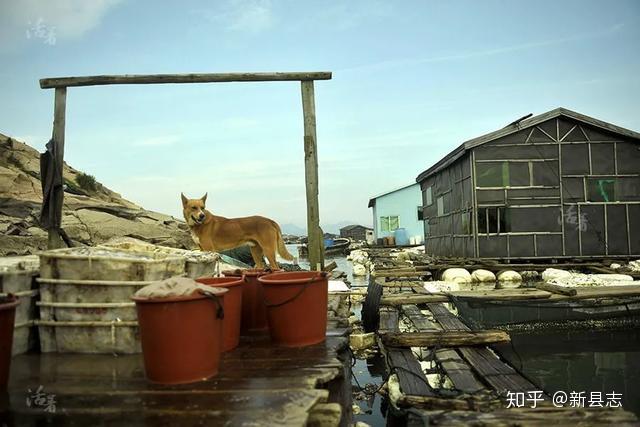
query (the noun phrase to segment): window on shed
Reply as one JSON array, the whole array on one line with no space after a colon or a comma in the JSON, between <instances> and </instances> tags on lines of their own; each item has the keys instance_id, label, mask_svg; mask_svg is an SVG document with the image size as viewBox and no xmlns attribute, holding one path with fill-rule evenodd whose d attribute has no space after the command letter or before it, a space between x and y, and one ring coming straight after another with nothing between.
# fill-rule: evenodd
<instances>
[{"instance_id":1,"label":"window on shed","mask_svg":"<svg viewBox=\"0 0 640 427\"><path fill-rule=\"evenodd\" d=\"M433 204L433 197L432 190L432 186L430 186L425 190L426 206L429 206Z\"/></svg>"},{"instance_id":2,"label":"window on shed","mask_svg":"<svg viewBox=\"0 0 640 427\"><path fill-rule=\"evenodd\" d=\"M478 234L488 234L505 233L511 231L511 224L509 212L505 207L489 207L485 208L479 208L478 213Z\"/></svg>"},{"instance_id":3,"label":"window on shed","mask_svg":"<svg viewBox=\"0 0 640 427\"><path fill-rule=\"evenodd\" d=\"M381 216L380 219L380 225L381 231L386 232L394 231L395 229L399 228L399 217L397 216Z\"/></svg>"},{"instance_id":4,"label":"window on shed","mask_svg":"<svg viewBox=\"0 0 640 427\"><path fill-rule=\"evenodd\" d=\"M611 202L616 201L615 186L617 180L610 178L587 178L587 200L593 202Z\"/></svg>"},{"instance_id":5,"label":"window on shed","mask_svg":"<svg viewBox=\"0 0 640 427\"><path fill-rule=\"evenodd\" d=\"M418 206L417 209L417 217L418 221L423 221L424 219L423 208L422 206Z\"/></svg>"},{"instance_id":6,"label":"window on shed","mask_svg":"<svg viewBox=\"0 0 640 427\"><path fill-rule=\"evenodd\" d=\"M443 216L444 214L444 196L443 198L442 196L437 198L437 215L439 216Z\"/></svg>"},{"instance_id":7,"label":"window on shed","mask_svg":"<svg viewBox=\"0 0 640 427\"><path fill-rule=\"evenodd\" d=\"M509 185L509 167L507 162L481 162L476 164L477 183L478 187L503 187Z\"/></svg>"}]
</instances>

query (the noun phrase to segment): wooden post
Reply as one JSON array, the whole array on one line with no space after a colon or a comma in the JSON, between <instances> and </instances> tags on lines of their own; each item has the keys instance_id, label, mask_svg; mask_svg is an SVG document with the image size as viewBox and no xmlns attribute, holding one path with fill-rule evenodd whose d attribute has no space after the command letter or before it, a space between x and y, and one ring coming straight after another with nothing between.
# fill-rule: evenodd
<instances>
[{"instance_id":1,"label":"wooden post","mask_svg":"<svg viewBox=\"0 0 640 427\"><path fill-rule=\"evenodd\" d=\"M66 98L66 87L59 87L55 89L54 112L54 117L52 137L55 145L56 162L61 168L57 171L60 182L63 182L63 170L64 152L65 130ZM53 249L60 248L65 246L58 228L52 227L48 229L48 248ZM62 212L58 212L61 219L62 217ZM64 192L61 192L61 197L63 197Z\"/></svg>"},{"instance_id":2,"label":"wooden post","mask_svg":"<svg viewBox=\"0 0 640 427\"><path fill-rule=\"evenodd\" d=\"M308 251L311 270L321 270L324 266L324 250L322 234L319 224L318 177L317 148L314 91L314 84L313 80L302 80L301 85L302 99L304 122L305 177L306 189L307 211Z\"/></svg>"}]
</instances>

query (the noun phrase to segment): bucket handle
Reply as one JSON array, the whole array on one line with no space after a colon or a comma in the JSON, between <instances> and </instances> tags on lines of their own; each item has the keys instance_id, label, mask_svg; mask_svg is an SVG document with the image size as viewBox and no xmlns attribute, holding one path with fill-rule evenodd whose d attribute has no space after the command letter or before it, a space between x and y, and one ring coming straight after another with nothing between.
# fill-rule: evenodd
<instances>
[{"instance_id":1,"label":"bucket handle","mask_svg":"<svg viewBox=\"0 0 640 427\"><path fill-rule=\"evenodd\" d=\"M274 304L269 302L265 299L265 303L266 307L270 307L273 308L282 306L287 304L293 301L299 297L306 289L310 284L317 280L318 276L311 278L306 282L304 284L302 288L293 296L287 299L282 302ZM323 272L319 275L321 277L325 277L327 273Z\"/></svg>"},{"instance_id":2,"label":"bucket handle","mask_svg":"<svg viewBox=\"0 0 640 427\"><path fill-rule=\"evenodd\" d=\"M216 304L217 308L216 313L216 317L219 319L224 319L224 310L219 298L218 297L212 293L207 291L201 291L201 293L212 300Z\"/></svg>"}]
</instances>

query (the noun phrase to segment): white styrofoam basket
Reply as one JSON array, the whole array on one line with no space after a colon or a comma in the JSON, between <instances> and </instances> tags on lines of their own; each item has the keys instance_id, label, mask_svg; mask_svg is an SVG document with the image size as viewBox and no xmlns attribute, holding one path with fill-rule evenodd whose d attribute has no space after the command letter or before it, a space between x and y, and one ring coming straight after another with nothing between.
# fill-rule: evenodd
<instances>
[{"instance_id":1,"label":"white styrofoam basket","mask_svg":"<svg viewBox=\"0 0 640 427\"><path fill-rule=\"evenodd\" d=\"M82 280L52 279L40 278L36 280L40 285L41 302L70 303L128 303L132 302L130 298L139 289L151 283L150 281L120 281L98 280Z\"/></svg>"},{"instance_id":2,"label":"white styrofoam basket","mask_svg":"<svg viewBox=\"0 0 640 427\"><path fill-rule=\"evenodd\" d=\"M77 353L100 354L106 353L125 354L137 353L141 352L139 334L137 322L127 321L96 321L84 322L35 320L39 328L41 348L41 352Z\"/></svg>"},{"instance_id":3,"label":"white styrofoam basket","mask_svg":"<svg viewBox=\"0 0 640 427\"><path fill-rule=\"evenodd\" d=\"M38 290L33 288L33 280L39 273L39 258L36 256L32 256L6 257L0 258L0 296L5 296L10 293L19 298L20 304L16 307L14 328L12 350L13 355L21 354L30 350L36 339L32 321L36 318L35 300L38 294Z\"/></svg>"},{"instance_id":4,"label":"white styrofoam basket","mask_svg":"<svg viewBox=\"0 0 640 427\"><path fill-rule=\"evenodd\" d=\"M137 316L134 302L98 303L80 303L58 302L49 302L39 301L37 304L40 310L40 320L70 321L137 321Z\"/></svg>"},{"instance_id":5,"label":"white styrofoam basket","mask_svg":"<svg viewBox=\"0 0 640 427\"><path fill-rule=\"evenodd\" d=\"M123 281L145 281L162 280L170 277L185 274L185 263L184 258L160 253L139 252L101 247L80 247L47 251L40 254L40 277L50 279L100 280Z\"/></svg>"}]
</instances>

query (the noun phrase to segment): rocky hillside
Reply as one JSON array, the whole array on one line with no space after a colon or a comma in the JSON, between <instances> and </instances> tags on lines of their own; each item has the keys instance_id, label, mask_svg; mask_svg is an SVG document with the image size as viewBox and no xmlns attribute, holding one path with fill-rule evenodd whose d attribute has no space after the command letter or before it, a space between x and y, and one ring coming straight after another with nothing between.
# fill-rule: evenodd
<instances>
[{"instance_id":1,"label":"rocky hillside","mask_svg":"<svg viewBox=\"0 0 640 427\"><path fill-rule=\"evenodd\" d=\"M99 244L113 237L128 236L167 246L190 249L194 246L187 227L184 222L173 217L145 210L98 183L92 177L72 168L65 164L64 172L65 190L62 226L75 245L92 245ZM42 193L39 169L39 152L25 144L0 134L0 255L18 255L34 253L47 247L47 232L39 227L39 217L42 200Z\"/></svg>"}]
</instances>

